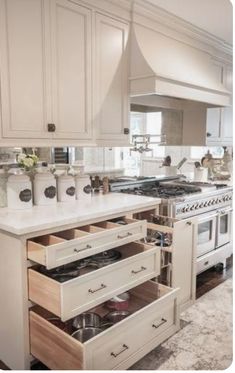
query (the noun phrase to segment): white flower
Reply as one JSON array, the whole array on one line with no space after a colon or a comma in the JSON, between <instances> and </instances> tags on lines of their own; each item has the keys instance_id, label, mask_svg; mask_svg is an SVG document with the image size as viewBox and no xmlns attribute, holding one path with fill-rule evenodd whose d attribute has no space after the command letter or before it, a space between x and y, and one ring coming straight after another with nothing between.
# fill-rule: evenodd
<instances>
[{"instance_id":1,"label":"white flower","mask_svg":"<svg viewBox=\"0 0 235 373\"><path fill-rule=\"evenodd\" d=\"M24 166L28 168L30 168L34 166L34 162L32 158L28 158L26 157L23 162Z\"/></svg>"},{"instance_id":2,"label":"white flower","mask_svg":"<svg viewBox=\"0 0 235 373\"><path fill-rule=\"evenodd\" d=\"M26 158L26 154L22 153L21 152L18 156L17 161L18 159L18 163L23 163L24 159Z\"/></svg>"}]
</instances>

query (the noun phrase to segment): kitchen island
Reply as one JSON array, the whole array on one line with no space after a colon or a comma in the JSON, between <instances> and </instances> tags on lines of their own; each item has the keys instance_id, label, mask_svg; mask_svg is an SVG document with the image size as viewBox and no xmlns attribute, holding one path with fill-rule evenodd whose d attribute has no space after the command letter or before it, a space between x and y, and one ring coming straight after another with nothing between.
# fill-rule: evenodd
<instances>
[{"instance_id":1,"label":"kitchen island","mask_svg":"<svg viewBox=\"0 0 235 373\"><path fill-rule=\"evenodd\" d=\"M160 248L134 242L146 236L147 228L146 221L133 219L131 215L145 211L157 211L160 200L155 198L135 196L113 193L111 194L94 196L90 201L77 201L72 204L59 203L54 207L35 207L27 211L15 211L4 208L0 210L0 234L1 240L0 259L0 285L1 307L0 336L0 359L12 369L29 369L32 359L37 358L47 364L52 369L88 369L105 368L110 369L127 368L153 348L174 333L180 327L177 308L177 290L149 281L160 273ZM138 297L138 292L147 292L141 310L133 304L134 314L119 324L83 345L67 334L61 337L61 331L44 319L44 312L58 316L64 321L92 307L96 307L113 296L132 288L136 288L134 297ZM124 257L121 261L61 284L43 275L34 269L36 263L49 269L73 262L115 247L121 248ZM144 335L145 343L137 344L138 338L130 333L126 334L127 326L136 333L134 324L141 321L150 322L150 331ZM119 339L119 345L112 346L111 340L116 340L116 335L131 339L128 343L134 344L118 358L110 359L109 347L119 352L123 342ZM99 345L106 343L106 350L107 360L103 363L95 353ZM87 285L89 295L76 297ZM37 303L35 312L28 309ZM120 218L124 220L125 225L118 225ZM61 343L64 348L60 359ZM156 335L149 337L155 330L156 326ZM143 324L143 330L149 326ZM37 312L38 308L45 311ZM68 363L63 366L65 359ZM50 344L55 347L49 349ZM81 358L78 362L78 354Z\"/></svg>"}]
</instances>

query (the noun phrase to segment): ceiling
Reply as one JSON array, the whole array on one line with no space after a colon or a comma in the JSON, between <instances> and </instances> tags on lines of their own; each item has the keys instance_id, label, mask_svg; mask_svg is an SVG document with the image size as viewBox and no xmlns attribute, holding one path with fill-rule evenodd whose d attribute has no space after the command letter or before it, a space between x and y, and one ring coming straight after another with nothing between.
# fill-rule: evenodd
<instances>
[{"instance_id":1,"label":"ceiling","mask_svg":"<svg viewBox=\"0 0 235 373\"><path fill-rule=\"evenodd\" d=\"M206 31L232 45L233 43L232 39L233 31L232 22L233 12L232 3L228 0L147 0L150 2L181 18Z\"/></svg>"}]
</instances>

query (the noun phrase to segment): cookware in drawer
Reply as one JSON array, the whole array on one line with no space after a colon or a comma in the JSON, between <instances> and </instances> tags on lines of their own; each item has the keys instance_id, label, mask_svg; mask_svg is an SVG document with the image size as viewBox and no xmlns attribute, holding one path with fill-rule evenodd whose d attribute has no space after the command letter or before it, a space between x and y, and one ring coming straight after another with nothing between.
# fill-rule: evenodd
<instances>
[{"instance_id":1,"label":"cookware in drawer","mask_svg":"<svg viewBox=\"0 0 235 373\"><path fill-rule=\"evenodd\" d=\"M58 276L51 275L51 271L46 271L43 266L33 267L28 269L29 289L29 299L47 309L57 315L63 320L67 320L76 315L107 300L112 297L160 274L160 248L151 246L141 243L134 242L119 247L115 250L111 250L104 254L106 257L110 251L114 256L118 253L117 260L98 269L96 263L97 255L84 259L73 264L73 274L75 271L75 277L65 282L59 282ZM76 264L78 270L76 271Z\"/></svg>"},{"instance_id":2,"label":"cookware in drawer","mask_svg":"<svg viewBox=\"0 0 235 373\"><path fill-rule=\"evenodd\" d=\"M179 328L179 321L177 303L177 289L172 289L156 283L152 281L148 281L128 291L130 295L130 301L129 306L130 316L108 328L104 330L99 334L83 343L77 340L71 336L72 330L69 328L59 328L47 320L52 315L38 306L32 308L30 312L30 342L32 355L44 363L51 369L76 369L99 370L124 369L128 368L128 359L134 356L131 360L131 364L139 359L138 352L145 346L145 354L155 347ZM103 317L108 311L103 304L89 311L94 312Z\"/></svg>"},{"instance_id":3,"label":"cookware in drawer","mask_svg":"<svg viewBox=\"0 0 235 373\"><path fill-rule=\"evenodd\" d=\"M34 238L28 240L27 244L28 258L37 263L44 265L48 269L54 268L64 264L66 264L93 254L119 246L139 239L145 237L147 228L146 227L146 221L138 221L138 220L122 218L123 224L108 221L59 232Z\"/></svg>"}]
</instances>

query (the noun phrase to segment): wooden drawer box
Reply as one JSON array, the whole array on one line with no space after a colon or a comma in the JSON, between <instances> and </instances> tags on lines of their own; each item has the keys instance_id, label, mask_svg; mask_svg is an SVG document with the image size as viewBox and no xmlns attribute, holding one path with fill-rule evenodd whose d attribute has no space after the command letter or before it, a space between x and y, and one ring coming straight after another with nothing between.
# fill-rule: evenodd
<instances>
[{"instance_id":1,"label":"wooden drawer box","mask_svg":"<svg viewBox=\"0 0 235 373\"><path fill-rule=\"evenodd\" d=\"M160 251L159 247L154 247L140 243L135 242L117 248L122 255L120 260L105 267L87 272L87 270L79 276L71 280L61 283L37 271L37 269L31 268L28 271L29 287L29 299L57 315L64 321L69 319L90 308L107 300L112 297L160 274Z\"/></svg>"},{"instance_id":2,"label":"wooden drawer box","mask_svg":"<svg viewBox=\"0 0 235 373\"><path fill-rule=\"evenodd\" d=\"M34 238L28 240L27 245L28 258L37 263L44 265L48 270L100 252L106 250L137 240L146 236L147 228L146 220L140 221L132 219L122 218L127 224L123 225L107 221L74 229L64 231Z\"/></svg>"},{"instance_id":3,"label":"wooden drawer box","mask_svg":"<svg viewBox=\"0 0 235 373\"><path fill-rule=\"evenodd\" d=\"M104 370L119 369L125 369L139 359L138 352L145 346L150 346L145 348L145 354L155 347L165 339L178 330L179 326L179 319L177 305L177 297L178 289L172 289L156 283L152 281L148 281L130 290L130 303L129 310L132 312L130 316L111 327L84 343L79 342L64 331L51 324L51 323L45 319L51 316L48 312L37 306L30 311L30 342L32 355L48 366L52 370L68 369ZM108 312L102 304L91 311L93 311L103 316Z\"/></svg>"}]
</instances>

